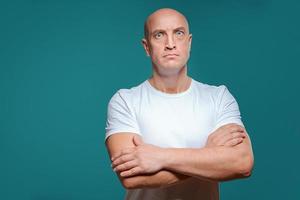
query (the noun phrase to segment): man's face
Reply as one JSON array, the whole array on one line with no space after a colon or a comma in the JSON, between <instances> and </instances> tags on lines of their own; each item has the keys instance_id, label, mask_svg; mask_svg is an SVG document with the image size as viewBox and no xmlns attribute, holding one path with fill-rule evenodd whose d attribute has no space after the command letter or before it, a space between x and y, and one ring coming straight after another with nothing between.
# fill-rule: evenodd
<instances>
[{"instance_id":1,"label":"man's face","mask_svg":"<svg viewBox=\"0 0 300 200\"><path fill-rule=\"evenodd\" d=\"M161 72L176 72L183 68L186 64L189 58L192 37L189 33L187 21L185 19L182 15L176 12L172 11L163 11L152 14L149 19L147 24L148 30L148 37L143 40L144 47L148 56L150 56L154 67Z\"/></svg>"}]
</instances>

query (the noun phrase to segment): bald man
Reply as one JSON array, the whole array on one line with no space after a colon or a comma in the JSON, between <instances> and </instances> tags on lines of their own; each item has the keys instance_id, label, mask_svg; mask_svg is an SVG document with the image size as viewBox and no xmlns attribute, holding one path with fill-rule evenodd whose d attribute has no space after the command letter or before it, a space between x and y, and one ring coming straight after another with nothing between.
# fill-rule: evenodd
<instances>
[{"instance_id":1,"label":"bald man","mask_svg":"<svg viewBox=\"0 0 300 200\"><path fill-rule=\"evenodd\" d=\"M152 63L152 76L137 86L129 89L119 89L109 101L106 131L106 144L111 160L113 169L117 174L122 184L127 190L126 199L134 200L175 199L200 200L219 199L219 191L218 186L220 181L250 177L254 161L250 139L241 120L239 108L235 99L224 85L214 86L202 83L193 79L187 75L187 64L190 53L192 39L187 20L181 13L172 9L160 9L151 14L146 20L144 28L145 35L142 41L143 46Z\"/></svg>"}]
</instances>

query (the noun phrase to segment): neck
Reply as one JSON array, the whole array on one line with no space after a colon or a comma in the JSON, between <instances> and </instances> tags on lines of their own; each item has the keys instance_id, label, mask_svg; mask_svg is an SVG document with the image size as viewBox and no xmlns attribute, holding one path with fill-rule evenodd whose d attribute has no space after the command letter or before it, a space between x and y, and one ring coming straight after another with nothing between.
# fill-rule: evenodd
<instances>
[{"instance_id":1,"label":"neck","mask_svg":"<svg viewBox=\"0 0 300 200\"><path fill-rule=\"evenodd\" d=\"M152 77L149 80L150 84L155 88L160 91L167 93L180 93L185 91L189 88L191 83L191 79L187 74L187 68L185 65L178 73L167 76L163 76L158 73L154 70L153 73Z\"/></svg>"}]
</instances>

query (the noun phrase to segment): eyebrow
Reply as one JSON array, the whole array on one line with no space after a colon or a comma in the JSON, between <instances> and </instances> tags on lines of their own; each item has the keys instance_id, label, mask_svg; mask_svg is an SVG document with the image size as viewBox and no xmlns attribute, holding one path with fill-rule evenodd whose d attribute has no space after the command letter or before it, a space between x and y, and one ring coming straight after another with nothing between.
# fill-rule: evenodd
<instances>
[{"instance_id":1,"label":"eyebrow","mask_svg":"<svg viewBox=\"0 0 300 200\"><path fill-rule=\"evenodd\" d=\"M158 29L154 30L151 34L151 35L155 34L159 32L167 32L165 30L161 29ZM186 28L182 26L180 27L178 27L174 29L174 31L181 30L187 31L186 30Z\"/></svg>"},{"instance_id":2,"label":"eyebrow","mask_svg":"<svg viewBox=\"0 0 300 200\"><path fill-rule=\"evenodd\" d=\"M150 34L153 35L159 32L165 32L165 30L161 29L157 29L155 30Z\"/></svg>"},{"instance_id":3,"label":"eyebrow","mask_svg":"<svg viewBox=\"0 0 300 200\"><path fill-rule=\"evenodd\" d=\"M186 31L185 27L179 27L173 30L176 30L174 31L178 30L182 30Z\"/></svg>"}]
</instances>

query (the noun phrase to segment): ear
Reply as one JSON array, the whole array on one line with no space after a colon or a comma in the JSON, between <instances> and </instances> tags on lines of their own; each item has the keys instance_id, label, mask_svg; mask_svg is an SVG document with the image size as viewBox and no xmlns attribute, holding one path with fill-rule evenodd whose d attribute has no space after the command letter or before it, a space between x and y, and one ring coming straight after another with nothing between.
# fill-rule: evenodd
<instances>
[{"instance_id":1,"label":"ear","mask_svg":"<svg viewBox=\"0 0 300 200\"><path fill-rule=\"evenodd\" d=\"M189 37L189 51L191 51L192 39L192 34L190 34Z\"/></svg>"},{"instance_id":2,"label":"ear","mask_svg":"<svg viewBox=\"0 0 300 200\"><path fill-rule=\"evenodd\" d=\"M142 42L143 46L145 51L148 57L149 55L150 57L150 51L148 41L144 38L143 37Z\"/></svg>"}]
</instances>

